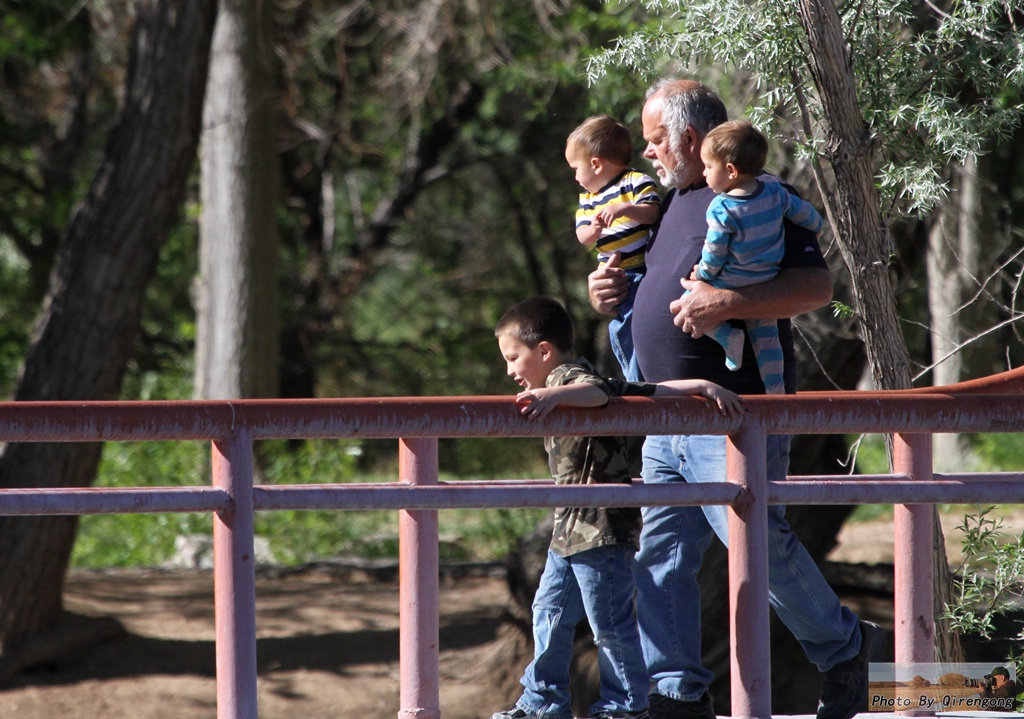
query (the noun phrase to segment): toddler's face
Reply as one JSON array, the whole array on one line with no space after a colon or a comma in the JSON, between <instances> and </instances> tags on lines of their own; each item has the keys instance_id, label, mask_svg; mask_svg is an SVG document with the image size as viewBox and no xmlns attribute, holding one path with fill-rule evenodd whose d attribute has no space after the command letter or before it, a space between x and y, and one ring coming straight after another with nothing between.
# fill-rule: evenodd
<instances>
[{"instance_id":1,"label":"toddler's face","mask_svg":"<svg viewBox=\"0 0 1024 719\"><path fill-rule=\"evenodd\" d=\"M723 193L728 191L732 186L736 178L735 172L731 170L723 160L713 156L705 150L701 149L701 157L704 167L703 174L709 187L717 193Z\"/></svg>"},{"instance_id":2,"label":"toddler's face","mask_svg":"<svg viewBox=\"0 0 1024 719\"><path fill-rule=\"evenodd\" d=\"M571 148L566 149L566 160L570 168L574 170L576 182L588 192L593 193L599 191L606 183L599 171L600 164L597 158L591 158Z\"/></svg>"}]
</instances>

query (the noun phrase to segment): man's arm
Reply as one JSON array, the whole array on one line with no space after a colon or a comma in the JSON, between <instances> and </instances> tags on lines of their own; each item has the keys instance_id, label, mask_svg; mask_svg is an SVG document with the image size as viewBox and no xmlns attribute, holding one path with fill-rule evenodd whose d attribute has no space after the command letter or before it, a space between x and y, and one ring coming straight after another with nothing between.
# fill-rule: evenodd
<instances>
[{"instance_id":1,"label":"man's arm","mask_svg":"<svg viewBox=\"0 0 1024 719\"><path fill-rule=\"evenodd\" d=\"M832 278L828 269L821 267L795 267L781 270L775 278L764 283L736 289L718 289L702 281L681 280L682 288L691 292L669 304L676 325L695 338L703 336L708 330L729 319L776 319L787 318L815 310L827 304L832 298Z\"/></svg>"}]
</instances>

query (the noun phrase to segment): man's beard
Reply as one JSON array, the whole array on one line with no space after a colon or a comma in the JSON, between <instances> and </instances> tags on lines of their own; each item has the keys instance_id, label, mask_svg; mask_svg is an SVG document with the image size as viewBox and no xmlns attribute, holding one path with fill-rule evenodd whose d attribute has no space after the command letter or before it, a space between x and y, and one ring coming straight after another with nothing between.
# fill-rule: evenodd
<instances>
[{"instance_id":1,"label":"man's beard","mask_svg":"<svg viewBox=\"0 0 1024 719\"><path fill-rule=\"evenodd\" d=\"M660 181L665 187L670 189L675 188L679 188L682 183L681 180L679 170L684 168L683 163L677 162L673 170L666 169L660 162L654 162L654 167Z\"/></svg>"}]
</instances>

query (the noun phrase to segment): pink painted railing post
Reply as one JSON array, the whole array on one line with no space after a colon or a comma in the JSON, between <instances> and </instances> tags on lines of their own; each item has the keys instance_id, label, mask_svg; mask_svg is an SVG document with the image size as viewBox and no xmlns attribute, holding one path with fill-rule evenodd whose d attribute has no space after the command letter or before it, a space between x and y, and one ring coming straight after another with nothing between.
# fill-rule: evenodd
<instances>
[{"instance_id":1,"label":"pink painted railing post","mask_svg":"<svg viewBox=\"0 0 1024 719\"><path fill-rule=\"evenodd\" d=\"M894 609L895 659L897 663L934 662L934 618L933 573L934 532L933 505L894 505L894 537L895 590ZM916 481L929 482L933 481L932 458L932 434L896 434L894 438L894 471Z\"/></svg>"},{"instance_id":2,"label":"pink painted railing post","mask_svg":"<svg viewBox=\"0 0 1024 719\"><path fill-rule=\"evenodd\" d=\"M767 485L766 436L764 424L746 421L741 432L727 439L727 472L729 481L740 484L747 490L739 503L728 510L729 548L729 583L731 643L731 715L738 718L771 719L771 687L769 625Z\"/></svg>"},{"instance_id":3,"label":"pink painted railing post","mask_svg":"<svg viewBox=\"0 0 1024 719\"><path fill-rule=\"evenodd\" d=\"M237 430L227 437L212 444L212 476L214 486L225 490L232 499L230 508L214 516L214 552L217 698L217 719L257 719L257 674L256 651L254 531L253 524L253 443L249 430Z\"/></svg>"},{"instance_id":4,"label":"pink painted railing post","mask_svg":"<svg viewBox=\"0 0 1024 719\"><path fill-rule=\"evenodd\" d=\"M399 518L400 608L400 702L399 719L439 719L439 593L438 510L401 510ZM434 438L400 439L399 466L400 480L415 485L436 485L438 481L438 440Z\"/></svg>"}]
</instances>

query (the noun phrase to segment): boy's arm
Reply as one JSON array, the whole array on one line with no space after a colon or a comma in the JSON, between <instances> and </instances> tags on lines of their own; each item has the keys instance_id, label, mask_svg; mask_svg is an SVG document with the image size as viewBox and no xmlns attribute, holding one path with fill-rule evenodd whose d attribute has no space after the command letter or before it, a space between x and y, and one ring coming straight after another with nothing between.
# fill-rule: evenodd
<instances>
[{"instance_id":1,"label":"boy's arm","mask_svg":"<svg viewBox=\"0 0 1024 719\"><path fill-rule=\"evenodd\" d=\"M647 203L619 204L604 208L598 214L604 221L606 225L610 225L617 217L626 217L647 225L654 225L661 217L661 205L656 202L645 202Z\"/></svg>"},{"instance_id":2,"label":"boy's arm","mask_svg":"<svg viewBox=\"0 0 1024 719\"><path fill-rule=\"evenodd\" d=\"M698 395L713 400L720 411L731 417L736 416L742 411L742 404L738 395L710 381L698 379L675 380L658 383L655 388L654 396L661 397Z\"/></svg>"},{"instance_id":3,"label":"boy's arm","mask_svg":"<svg viewBox=\"0 0 1024 719\"><path fill-rule=\"evenodd\" d=\"M721 206L720 202L717 197L712 203L707 212L706 217L708 228L699 263L693 273L693 279L708 281L712 280L720 274L728 257L729 247L735 232L735 228L729 215Z\"/></svg>"},{"instance_id":4,"label":"boy's arm","mask_svg":"<svg viewBox=\"0 0 1024 719\"><path fill-rule=\"evenodd\" d=\"M581 225L576 228L576 233L578 241L584 245L592 245L600 238L604 225L596 217L591 220L590 224Z\"/></svg>"},{"instance_id":5,"label":"boy's arm","mask_svg":"<svg viewBox=\"0 0 1024 719\"><path fill-rule=\"evenodd\" d=\"M695 266L692 279L709 281L717 277L723 270L727 256L732 235L725 227L709 227L698 265Z\"/></svg>"},{"instance_id":6,"label":"boy's arm","mask_svg":"<svg viewBox=\"0 0 1024 719\"><path fill-rule=\"evenodd\" d=\"M516 396L516 404L520 406L520 410L523 415L532 419L545 417L550 411L559 406L576 407L600 407L606 405L608 401L608 394L598 386L588 383L582 382L554 387L538 388L521 392Z\"/></svg>"},{"instance_id":7,"label":"boy's arm","mask_svg":"<svg viewBox=\"0 0 1024 719\"><path fill-rule=\"evenodd\" d=\"M784 208L784 216L794 223L806 229L816 233L820 231L823 225L823 218L812 204L790 193L786 192L788 201Z\"/></svg>"}]
</instances>

